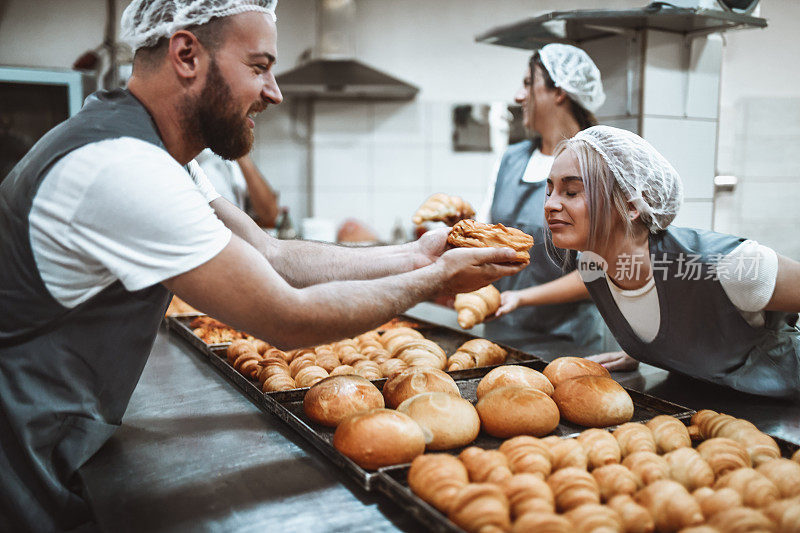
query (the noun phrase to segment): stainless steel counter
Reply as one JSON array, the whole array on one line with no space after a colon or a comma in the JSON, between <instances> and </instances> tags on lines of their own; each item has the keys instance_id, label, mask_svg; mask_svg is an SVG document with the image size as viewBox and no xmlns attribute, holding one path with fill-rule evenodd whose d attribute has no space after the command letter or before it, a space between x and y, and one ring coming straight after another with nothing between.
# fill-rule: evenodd
<instances>
[{"instance_id":1,"label":"stainless steel counter","mask_svg":"<svg viewBox=\"0 0 800 533\"><path fill-rule=\"evenodd\" d=\"M343 476L315 450L275 418L260 411L178 337L161 330L119 430L81 470L101 530L119 533L130 531L310 531L420 531L420 525L384 497L365 492ZM749 419L763 430L800 444L800 405L744 395L642 365L638 372L614 375L626 386L698 409L706 407ZM550 360L562 355L585 354L567 342L527 338L509 330L495 339ZM420 304L408 314L455 328L455 312L431 304ZM473 334L482 335L482 325L472 329Z\"/></svg>"}]
</instances>

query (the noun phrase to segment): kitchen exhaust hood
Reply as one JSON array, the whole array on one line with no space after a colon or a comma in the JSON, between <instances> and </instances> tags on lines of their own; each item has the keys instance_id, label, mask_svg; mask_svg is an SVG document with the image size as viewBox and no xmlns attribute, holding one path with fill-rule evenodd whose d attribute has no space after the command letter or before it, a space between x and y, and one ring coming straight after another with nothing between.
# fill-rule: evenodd
<instances>
[{"instance_id":1,"label":"kitchen exhaust hood","mask_svg":"<svg viewBox=\"0 0 800 533\"><path fill-rule=\"evenodd\" d=\"M293 68L276 76L277 83L285 96L301 98L335 100L399 100L404 101L413 99L419 91L417 87L380 71L354 58L355 16L355 0L317 0L317 39L314 57Z\"/></svg>"}]
</instances>

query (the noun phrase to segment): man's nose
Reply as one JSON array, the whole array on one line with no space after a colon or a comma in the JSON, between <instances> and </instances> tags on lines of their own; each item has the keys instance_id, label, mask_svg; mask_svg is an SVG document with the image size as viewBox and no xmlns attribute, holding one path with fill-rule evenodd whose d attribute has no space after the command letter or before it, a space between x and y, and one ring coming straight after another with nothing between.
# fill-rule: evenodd
<instances>
[{"instance_id":1,"label":"man's nose","mask_svg":"<svg viewBox=\"0 0 800 533\"><path fill-rule=\"evenodd\" d=\"M275 105L279 104L283 101L283 97L273 73L270 70L269 77L262 90L262 97L266 100Z\"/></svg>"}]
</instances>

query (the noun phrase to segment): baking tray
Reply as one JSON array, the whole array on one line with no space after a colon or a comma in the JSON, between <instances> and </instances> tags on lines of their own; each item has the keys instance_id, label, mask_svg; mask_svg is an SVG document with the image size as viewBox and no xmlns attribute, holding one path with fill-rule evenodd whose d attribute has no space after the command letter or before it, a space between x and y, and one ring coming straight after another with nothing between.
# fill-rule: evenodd
<instances>
[{"instance_id":1,"label":"baking tray","mask_svg":"<svg viewBox=\"0 0 800 533\"><path fill-rule=\"evenodd\" d=\"M384 494L409 514L419 521L424 526L426 531L441 533L467 533L448 519L446 515L435 508L414 494L408 486L407 479L410 465L396 465L380 469L377 477L373 482L375 488ZM774 437L784 457L790 457L800 446L780 438ZM689 423L688 417L680 417L685 423Z\"/></svg>"}]
</instances>

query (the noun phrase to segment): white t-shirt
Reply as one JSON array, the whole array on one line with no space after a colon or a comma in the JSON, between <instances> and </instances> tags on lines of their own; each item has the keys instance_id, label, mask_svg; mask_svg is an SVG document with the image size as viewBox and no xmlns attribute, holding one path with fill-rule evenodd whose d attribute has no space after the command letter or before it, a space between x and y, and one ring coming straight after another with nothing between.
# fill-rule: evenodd
<instances>
[{"instance_id":1,"label":"white t-shirt","mask_svg":"<svg viewBox=\"0 0 800 533\"><path fill-rule=\"evenodd\" d=\"M775 251L752 240L746 240L717 262L717 275L725 293L746 321L754 327L763 327L765 318L763 310L771 298L776 284L778 263ZM622 314L642 341L651 342L656 336L660 327L660 311L658 295L653 277L644 286L633 290L622 290L605 275L613 298Z\"/></svg>"},{"instance_id":2,"label":"white t-shirt","mask_svg":"<svg viewBox=\"0 0 800 533\"><path fill-rule=\"evenodd\" d=\"M191 175L165 151L150 143L134 138L125 137L88 144L71 152L57 162L44 178L34 199L29 216L30 236L34 259L47 289L57 301L70 309L87 300L118 280L130 291L139 290L195 268L217 255L229 242L232 233L216 216L208 203L218 196L195 161L189 164Z\"/></svg>"},{"instance_id":3,"label":"white t-shirt","mask_svg":"<svg viewBox=\"0 0 800 533\"><path fill-rule=\"evenodd\" d=\"M200 166L211 184L218 193L240 209L244 210L248 191L247 183L239 165L234 161L226 160L216 154L209 149L204 149L195 160Z\"/></svg>"},{"instance_id":4,"label":"white t-shirt","mask_svg":"<svg viewBox=\"0 0 800 533\"><path fill-rule=\"evenodd\" d=\"M543 155L539 149L535 149L528 162L522 178L522 182L533 183L547 179L549 175L554 159L553 155ZM483 201L475 216L475 220L485 223L491 223L490 216L500 164L502 157L496 163Z\"/></svg>"}]
</instances>

